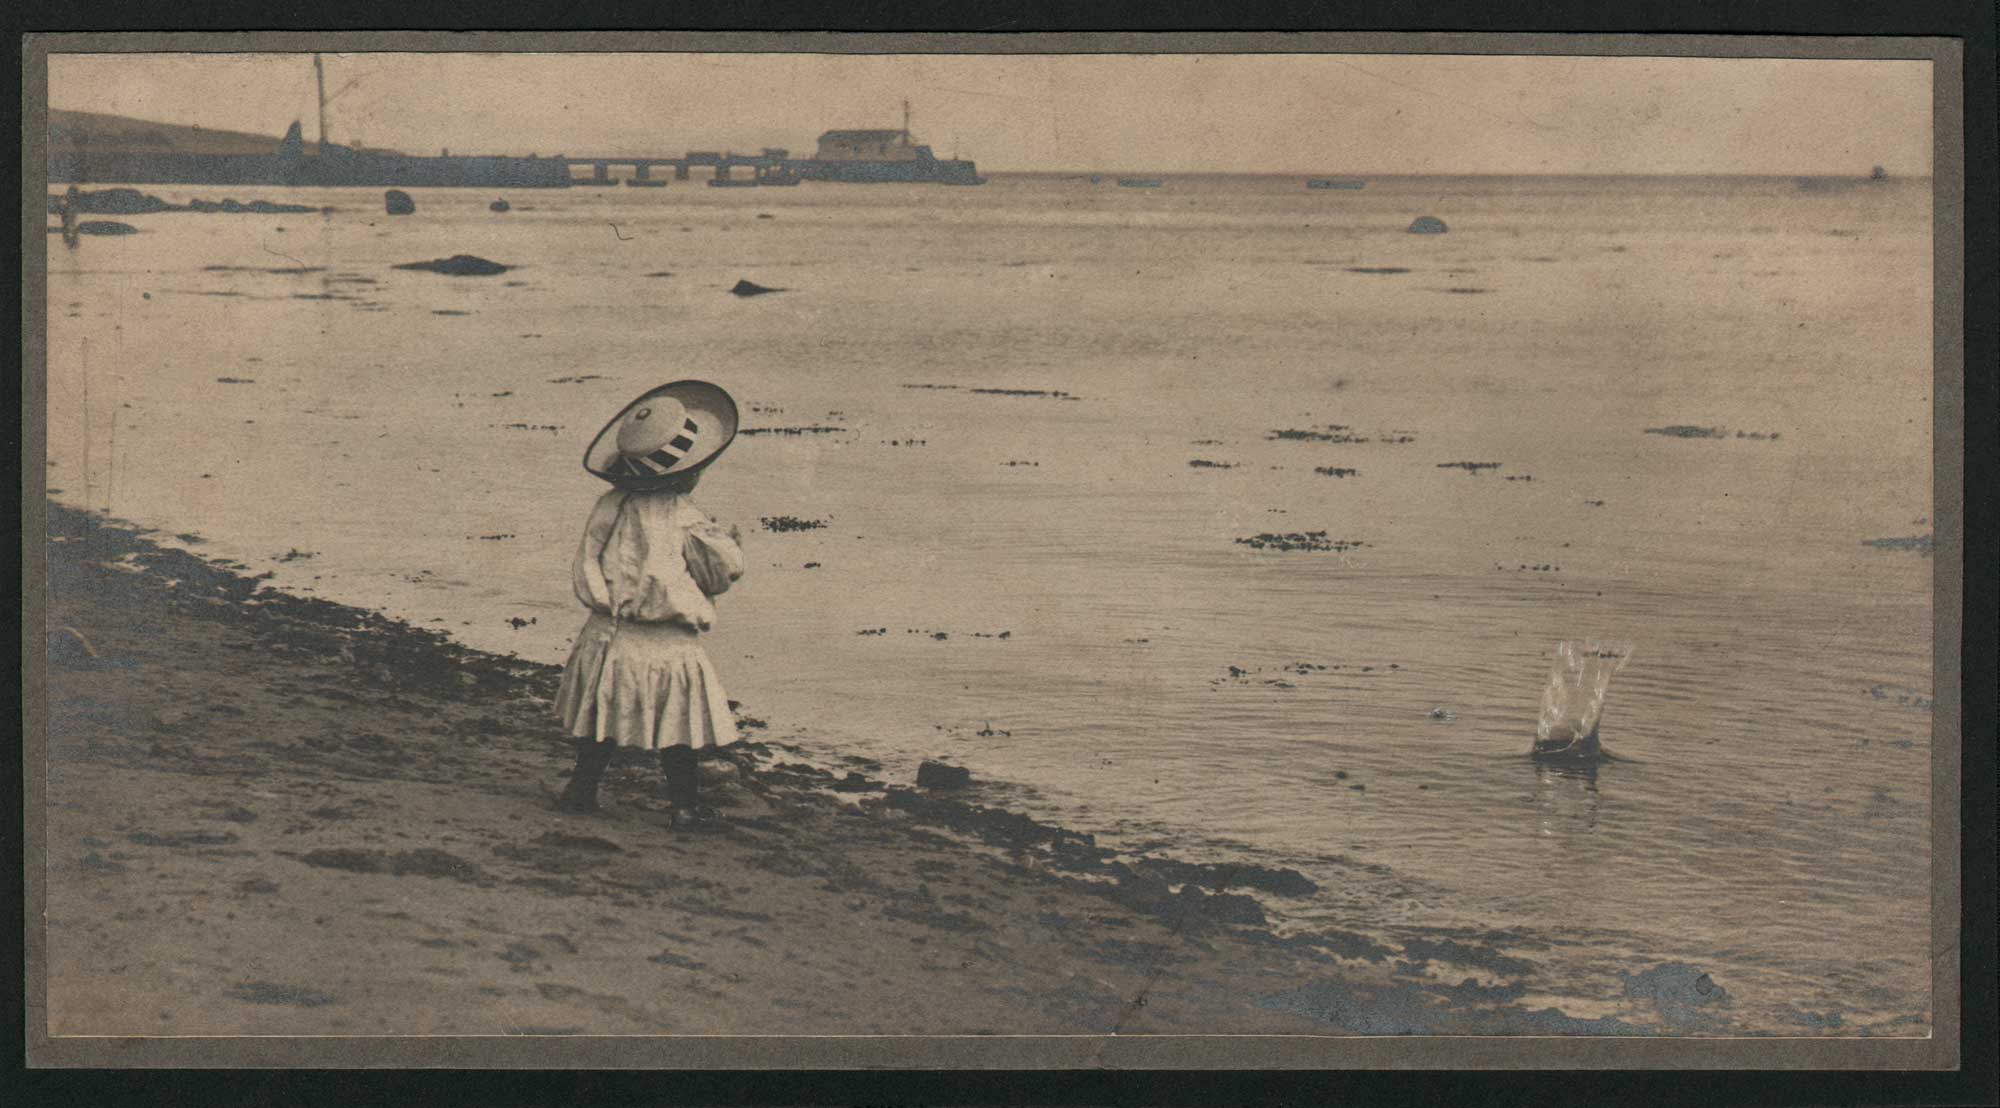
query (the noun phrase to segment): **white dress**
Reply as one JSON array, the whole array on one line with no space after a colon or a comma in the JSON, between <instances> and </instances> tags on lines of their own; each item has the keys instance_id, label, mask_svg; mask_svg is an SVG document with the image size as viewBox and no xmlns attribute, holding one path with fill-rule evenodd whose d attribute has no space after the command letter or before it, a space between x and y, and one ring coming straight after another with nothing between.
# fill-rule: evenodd
<instances>
[{"instance_id":1,"label":"white dress","mask_svg":"<svg viewBox=\"0 0 2000 1108\"><path fill-rule=\"evenodd\" d=\"M685 497L676 494L611 491L600 498L592 512L573 566L574 592L592 612L579 633L564 672L556 703L568 735L648 749L685 745L696 749L733 743L739 738L722 684L699 641L701 632L712 627L716 616L713 599L740 577L745 567L739 546Z\"/></svg>"}]
</instances>

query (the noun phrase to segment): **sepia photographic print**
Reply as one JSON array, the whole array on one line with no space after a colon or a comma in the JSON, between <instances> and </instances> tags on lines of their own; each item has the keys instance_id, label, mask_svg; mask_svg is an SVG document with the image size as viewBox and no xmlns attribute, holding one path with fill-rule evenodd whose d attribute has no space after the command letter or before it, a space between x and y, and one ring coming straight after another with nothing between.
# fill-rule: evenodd
<instances>
[{"instance_id":1,"label":"sepia photographic print","mask_svg":"<svg viewBox=\"0 0 2000 1108\"><path fill-rule=\"evenodd\" d=\"M28 229L29 1024L31 1064L1150 1067L1679 1066L1935 1069L1957 1065L1958 52L1945 40L1336 37L509 36L277 35L48 38L31 45L23 168L47 209Z\"/></svg>"}]
</instances>

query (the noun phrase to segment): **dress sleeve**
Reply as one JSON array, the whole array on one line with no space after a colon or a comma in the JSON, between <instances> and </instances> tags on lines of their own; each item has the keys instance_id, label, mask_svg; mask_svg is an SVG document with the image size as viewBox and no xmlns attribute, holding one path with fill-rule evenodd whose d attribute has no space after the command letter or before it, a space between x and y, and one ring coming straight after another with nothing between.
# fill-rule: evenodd
<instances>
[{"instance_id":1,"label":"dress sleeve","mask_svg":"<svg viewBox=\"0 0 2000 1108\"><path fill-rule=\"evenodd\" d=\"M595 506L587 523L573 565L573 586L576 597L587 607L602 614L611 614L611 595L601 562L601 557L616 522L618 509L622 496L614 492L601 497Z\"/></svg>"},{"instance_id":2,"label":"dress sleeve","mask_svg":"<svg viewBox=\"0 0 2000 1108\"><path fill-rule=\"evenodd\" d=\"M741 549L722 527L704 515L689 521L683 546L684 557L690 574L705 595L714 596L722 594L744 573L745 563Z\"/></svg>"}]
</instances>

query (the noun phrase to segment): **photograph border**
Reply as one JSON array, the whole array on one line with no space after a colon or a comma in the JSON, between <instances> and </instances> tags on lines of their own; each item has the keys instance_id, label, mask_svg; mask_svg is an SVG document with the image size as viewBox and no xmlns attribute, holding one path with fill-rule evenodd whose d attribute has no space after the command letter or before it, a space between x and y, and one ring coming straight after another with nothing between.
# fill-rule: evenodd
<instances>
[{"instance_id":1,"label":"photograph border","mask_svg":"<svg viewBox=\"0 0 2000 1108\"><path fill-rule=\"evenodd\" d=\"M30 35L22 44L23 264L23 775L28 1065L35 1067L776 1069L1549 1069L1943 1070L1960 1064L1960 815L1965 426L1963 41L1947 38L1444 32L889 34L753 32L289 32ZM1610 1038L1519 1036L847 1036L49 1037L46 1028L45 937L38 926L45 897L42 764L46 743L43 573L46 535L44 414L47 60L51 54L85 52L310 52L455 52L1198 53L1362 53L1923 59L1933 63L1934 715L1932 749L1932 1032L1926 1038Z\"/></svg>"}]
</instances>

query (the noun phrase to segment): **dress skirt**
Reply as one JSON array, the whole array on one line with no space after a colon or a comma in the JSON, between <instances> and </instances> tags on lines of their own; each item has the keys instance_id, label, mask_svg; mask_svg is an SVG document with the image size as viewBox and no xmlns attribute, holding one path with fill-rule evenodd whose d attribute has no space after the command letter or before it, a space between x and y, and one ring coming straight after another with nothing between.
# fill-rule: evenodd
<instances>
[{"instance_id":1,"label":"dress skirt","mask_svg":"<svg viewBox=\"0 0 2000 1108\"><path fill-rule=\"evenodd\" d=\"M594 612L582 627L565 668L556 704L568 735L648 749L685 745L696 749L730 744L738 740L734 717L720 680L699 641L699 631L679 623L626 621L615 625L609 616Z\"/></svg>"}]
</instances>

